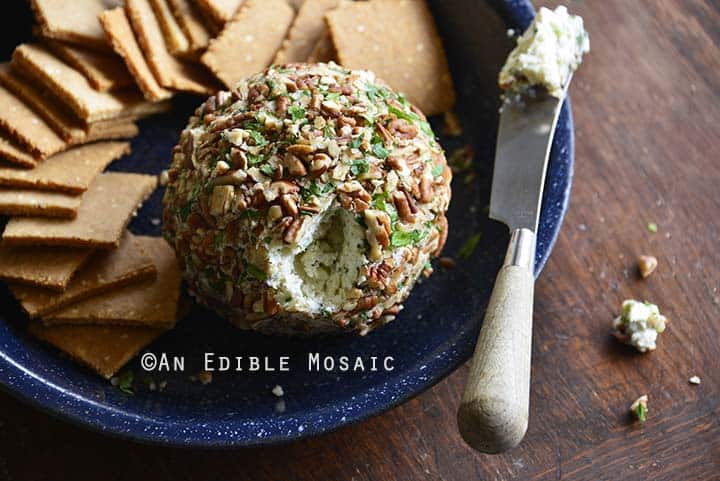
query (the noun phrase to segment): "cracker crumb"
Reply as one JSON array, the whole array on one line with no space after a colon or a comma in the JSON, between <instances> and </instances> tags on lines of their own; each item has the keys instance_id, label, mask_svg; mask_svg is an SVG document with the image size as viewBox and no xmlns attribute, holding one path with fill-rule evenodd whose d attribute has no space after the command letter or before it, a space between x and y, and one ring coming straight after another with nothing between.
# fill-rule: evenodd
<instances>
[{"instance_id":1,"label":"cracker crumb","mask_svg":"<svg viewBox=\"0 0 720 481\"><path fill-rule=\"evenodd\" d=\"M282 387L283 386L277 385L274 388L273 386L272 392L275 396L280 397L284 396L284 391Z\"/></svg>"},{"instance_id":2,"label":"cracker crumb","mask_svg":"<svg viewBox=\"0 0 720 481\"><path fill-rule=\"evenodd\" d=\"M701 380L699 376L695 375L691 377L688 380L689 383L695 385L699 385L701 384Z\"/></svg>"}]
</instances>

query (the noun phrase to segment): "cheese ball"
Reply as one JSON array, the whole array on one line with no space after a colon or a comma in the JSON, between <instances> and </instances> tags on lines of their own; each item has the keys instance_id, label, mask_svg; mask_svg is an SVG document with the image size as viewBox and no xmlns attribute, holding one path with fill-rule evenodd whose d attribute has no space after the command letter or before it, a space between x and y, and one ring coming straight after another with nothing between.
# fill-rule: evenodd
<instances>
[{"instance_id":1,"label":"cheese ball","mask_svg":"<svg viewBox=\"0 0 720 481\"><path fill-rule=\"evenodd\" d=\"M270 333L290 334L353 331L363 334L394 319L421 274L432 272L429 261L440 253L447 236L451 173L443 153L423 113L369 72L348 70L331 63L279 65L239 82L232 91L217 93L197 109L174 149L163 204L163 234L175 250L192 296L241 328Z\"/></svg>"}]
</instances>

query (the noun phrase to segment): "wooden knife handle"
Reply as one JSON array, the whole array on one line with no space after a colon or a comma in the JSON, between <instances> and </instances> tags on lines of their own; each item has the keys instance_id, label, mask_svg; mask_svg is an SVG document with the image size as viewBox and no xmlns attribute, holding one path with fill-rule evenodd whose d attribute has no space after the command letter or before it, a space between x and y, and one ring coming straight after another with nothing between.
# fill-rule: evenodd
<instances>
[{"instance_id":1,"label":"wooden knife handle","mask_svg":"<svg viewBox=\"0 0 720 481\"><path fill-rule=\"evenodd\" d=\"M523 438L528 426L531 357L532 317L534 282L532 267L525 265L510 265L505 264L498 274L472 360L468 379L457 417L460 432L465 441L476 450L486 453L500 453L517 445Z\"/></svg>"}]
</instances>

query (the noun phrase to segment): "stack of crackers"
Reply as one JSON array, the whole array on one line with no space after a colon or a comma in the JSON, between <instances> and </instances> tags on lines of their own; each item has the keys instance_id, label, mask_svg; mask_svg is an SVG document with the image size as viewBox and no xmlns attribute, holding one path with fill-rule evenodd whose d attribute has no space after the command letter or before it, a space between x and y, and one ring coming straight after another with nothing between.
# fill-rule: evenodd
<instances>
[{"instance_id":1,"label":"stack of crackers","mask_svg":"<svg viewBox=\"0 0 720 481\"><path fill-rule=\"evenodd\" d=\"M129 152L129 143L120 141L138 134L135 120L170 108L169 98L180 92L207 96L275 63L335 61L349 68L370 69L430 115L450 111L455 96L443 48L425 0L123 0L30 0L37 22L37 41L17 46L9 63L0 64L0 213L10 217L0 241L0 275L31 320L29 330L109 379L142 348L177 322L181 275L172 251L162 239L136 236L125 230L130 217L156 187L156 177L142 174L103 172L110 163Z\"/></svg>"}]
</instances>

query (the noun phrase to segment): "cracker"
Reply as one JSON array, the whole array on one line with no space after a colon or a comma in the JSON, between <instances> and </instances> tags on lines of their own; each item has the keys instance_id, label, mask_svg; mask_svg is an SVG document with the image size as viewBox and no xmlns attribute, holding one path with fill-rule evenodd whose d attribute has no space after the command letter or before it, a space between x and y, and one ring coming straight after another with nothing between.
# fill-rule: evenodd
<instances>
[{"instance_id":1,"label":"cracker","mask_svg":"<svg viewBox=\"0 0 720 481\"><path fill-rule=\"evenodd\" d=\"M95 122L89 125L87 129L87 135L83 142L77 143L92 142L103 140L111 140L128 139L139 135L139 129L136 124L131 121L123 119L101 121Z\"/></svg>"},{"instance_id":2,"label":"cracker","mask_svg":"<svg viewBox=\"0 0 720 481\"><path fill-rule=\"evenodd\" d=\"M148 65L133 32L125 12L124 8L117 8L103 13L99 18L115 52L122 57L144 95L147 100L155 101L172 97L172 92L160 86Z\"/></svg>"},{"instance_id":3,"label":"cracker","mask_svg":"<svg viewBox=\"0 0 720 481\"><path fill-rule=\"evenodd\" d=\"M153 103L145 100L138 90L127 90L116 92L99 92L95 90L81 73L64 63L41 46L36 44L22 44L15 49L11 63L12 68L37 81L56 95L79 117L88 123L100 120L123 117L128 118L135 118L164 111L170 108L170 103Z\"/></svg>"},{"instance_id":4,"label":"cracker","mask_svg":"<svg viewBox=\"0 0 720 481\"><path fill-rule=\"evenodd\" d=\"M182 30L189 42L190 50L196 52L206 48L211 38L211 33L205 25L195 6L191 4L189 0L168 0L172 12Z\"/></svg>"},{"instance_id":5,"label":"cracker","mask_svg":"<svg viewBox=\"0 0 720 481\"><path fill-rule=\"evenodd\" d=\"M425 1L393 0L373 0L369 2L349 2L342 7L328 13L326 17L340 64L347 68L371 70L396 90L402 92L427 115L442 113L451 110L455 100L455 93L445 54L430 11Z\"/></svg>"},{"instance_id":6,"label":"cracker","mask_svg":"<svg viewBox=\"0 0 720 481\"><path fill-rule=\"evenodd\" d=\"M148 0L126 0L125 9L142 50L153 73L161 86L176 90L205 95L210 94L217 89L214 80L199 64L180 60L171 55L167 48L159 23L150 5Z\"/></svg>"},{"instance_id":7,"label":"cracker","mask_svg":"<svg viewBox=\"0 0 720 481\"><path fill-rule=\"evenodd\" d=\"M102 0L31 0L32 9L39 24L43 35L47 37L86 46L108 50L109 46L96 17L106 8L106 3Z\"/></svg>"},{"instance_id":8,"label":"cracker","mask_svg":"<svg viewBox=\"0 0 720 481\"><path fill-rule=\"evenodd\" d=\"M141 325L148 327L173 327L178 317L178 306L182 276L173 250L162 237L137 237L152 260L158 273L155 279L141 283L134 284L97 296L87 299L51 313L43 318L43 325L72 324Z\"/></svg>"},{"instance_id":9,"label":"cracker","mask_svg":"<svg viewBox=\"0 0 720 481\"><path fill-rule=\"evenodd\" d=\"M35 111L5 88L0 85L0 127L38 159L45 158L66 148L67 144Z\"/></svg>"},{"instance_id":10,"label":"cracker","mask_svg":"<svg viewBox=\"0 0 720 481\"><path fill-rule=\"evenodd\" d=\"M138 130L131 120L115 119L99 121L86 125L69 111L63 107L61 102L49 92L41 90L33 83L12 70L7 63L0 63L0 84L10 91L33 109L70 145L76 145L95 140L122 138L128 138L137 135Z\"/></svg>"},{"instance_id":11,"label":"cracker","mask_svg":"<svg viewBox=\"0 0 720 481\"><path fill-rule=\"evenodd\" d=\"M64 352L77 361L90 368L104 377L108 380L142 349L166 331L162 329L157 329L111 326L63 326L45 327L38 322L33 322L28 325L28 330L32 335Z\"/></svg>"},{"instance_id":12,"label":"cracker","mask_svg":"<svg viewBox=\"0 0 720 481\"><path fill-rule=\"evenodd\" d=\"M337 56L335 50L329 31L326 29L325 33L319 38L307 60L308 63L315 63L322 62L326 63L331 61L335 61Z\"/></svg>"},{"instance_id":13,"label":"cracker","mask_svg":"<svg viewBox=\"0 0 720 481\"><path fill-rule=\"evenodd\" d=\"M188 40L171 11L167 0L150 0L151 5L161 28L168 51L174 55L180 55L185 54L189 51L190 47Z\"/></svg>"},{"instance_id":14,"label":"cracker","mask_svg":"<svg viewBox=\"0 0 720 481\"><path fill-rule=\"evenodd\" d=\"M0 215L15 216L24 216L47 217L70 219L75 218L81 201L81 196L62 193L15 189L0 189Z\"/></svg>"},{"instance_id":15,"label":"cracker","mask_svg":"<svg viewBox=\"0 0 720 481\"><path fill-rule=\"evenodd\" d=\"M114 248L118 247L123 230L138 207L150 194L156 186L157 180L155 176L139 174L111 172L99 175L84 195L76 218L72 220L29 218L11 218L7 224L2 239L4 245L49 245L103 248Z\"/></svg>"},{"instance_id":16,"label":"cracker","mask_svg":"<svg viewBox=\"0 0 720 481\"><path fill-rule=\"evenodd\" d=\"M87 261L92 253L92 249L56 247L10 247L0 245L0 279L17 283L61 291L66 288L75 272Z\"/></svg>"},{"instance_id":17,"label":"cracker","mask_svg":"<svg viewBox=\"0 0 720 481\"><path fill-rule=\"evenodd\" d=\"M235 83L241 79L264 69L271 63L282 42L294 16L294 10L283 0L245 0L238 12L216 39L212 40L201 60L228 88L234 87Z\"/></svg>"},{"instance_id":18,"label":"cracker","mask_svg":"<svg viewBox=\"0 0 720 481\"><path fill-rule=\"evenodd\" d=\"M195 0L198 7L214 21L219 24L223 24L231 20L234 16L236 12L243 2L243 0Z\"/></svg>"},{"instance_id":19,"label":"cracker","mask_svg":"<svg viewBox=\"0 0 720 481\"><path fill-rule=\"evenodd\" d=\"M19 145L4 132L0 132L0 159L24 169L31 169L36 166L38 162L35 158Z\"/></svg>"},{"instance_id":20,"label":"cracker","mask_svg":"<svg viewBox=\"0 0 720 481\"><path fill-rule=\"evenodd\" d=\"M70 149L47 159L31 170L25 170L9 167L0 167L0 185L8 187L21 188L37 190L48 190L76 194L86 191L97 175L101 172L114 160L130 152L130 145L126 142L100 142Z\"/></svg>"},{"instance_id":21,"label":"cracker","mask_svg":"<svg viewBox=\"0 0 720 481\"><path fill-rule=\"evenodd\" d=\"M327 27L324 20L324 15L329 11L337 7L341 0L305 0L300 8L280 49L277 53L273 63L278 64L306 62L321 38L327 33Z\"/></svg>"},{"instance_id":22,"label":"cracker","mask_svg":"<svg viewBox=\"0 0 720 481\"><path fill-rule=\"evenodd\" d=\"M116 90L134 86L134 81L121 58L111 53L101 53L77 46L73 46L57 41L49 40L45 42L52 52L84 75L95 89L102 92Z\"/></svg>"},{"instance_id":23,"label":"cracker","mask_svg":"<svg viewBox=\"0 0 720 481\"><path fill-rule=\"evenodd\" d=\"M133 235L126 231L118 249L107 251L98 251L90 259L74 276L64 291L60 292L54 292L46 289L17 284L10 284L10 290L20 303L24 311L32 318L40 317L72 304L129 284L154 278L157 272L153 262L145 251L142 243Z\"/></svg>"}]
</instances>

